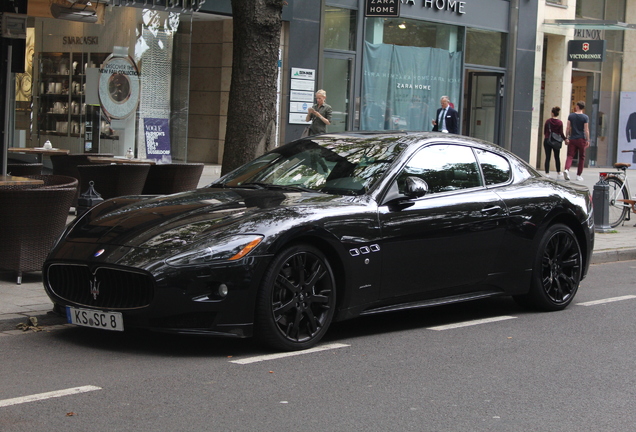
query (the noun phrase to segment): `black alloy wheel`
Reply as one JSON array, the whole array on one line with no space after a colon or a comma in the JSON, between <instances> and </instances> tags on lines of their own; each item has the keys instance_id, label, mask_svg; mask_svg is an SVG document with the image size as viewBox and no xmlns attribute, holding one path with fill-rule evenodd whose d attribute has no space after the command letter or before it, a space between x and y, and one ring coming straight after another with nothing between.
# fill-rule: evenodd
<instances>
[{"instance_id":1,"label":"black alloy wheel","mask_svg":"<svg viewBox=\"0 0 636 432\"><path fill-rule=\"evenodd\" d=\"M530 291L527 295L514 297L523 305L531 305L542 310L549 311L562 310L571 303L578 289L582 273L582 254L578 240L570 228L562 224L555 224L547 229L538 247L537 252Z\"/></svg>"},{"instance_id":2,"label":"black alloy wheel","mask_svg":"<svg viewBox=\"0 0 636 432\"><path fill-rule=\"evenodd\" d=\"M316 345L326 332L333 318L336 301L336 286L332 270L324 254L317 249L309 245L298 244L285 249L276 256L266 274L258 295L256 308L255 335L260 342L270 347L289 351L306 349Z\"/></svg>"}]
</instances>

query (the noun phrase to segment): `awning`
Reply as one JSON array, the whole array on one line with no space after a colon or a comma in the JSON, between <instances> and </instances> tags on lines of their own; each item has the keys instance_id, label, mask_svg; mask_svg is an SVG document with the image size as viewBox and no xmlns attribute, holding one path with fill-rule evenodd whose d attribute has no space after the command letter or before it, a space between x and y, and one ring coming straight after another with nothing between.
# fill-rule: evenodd
<instances>
[{"instance_id":1,"label":"awning","mask_svg":"<svg viewBox=\"0 0 636 432\"><path fill-rule=\"evenodd\" d=\"M579 19L570 20L564 19L562 20L545 20L544 25L556 26L566 28L596 30L622 30L620 31L636 29L636 24L630 24L622 22L609 20Z\"/></svg>"}]
</instances>

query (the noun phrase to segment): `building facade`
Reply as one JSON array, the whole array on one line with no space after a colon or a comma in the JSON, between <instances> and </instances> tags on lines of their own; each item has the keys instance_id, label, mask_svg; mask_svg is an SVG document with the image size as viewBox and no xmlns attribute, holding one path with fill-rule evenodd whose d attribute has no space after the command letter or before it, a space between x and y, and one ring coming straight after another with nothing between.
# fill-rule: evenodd
<instances>
[{"instance_id":1,"label":"building facade","mask_svg":"<svg viewBox=\"0 0 636 432\"><path fill-rule=\"evenodd\" d=\"M440 96L448 96L460 117L460 133L498 143L538 167L543 164L542 129L552 106L561 106L564 118L578 100L586 100L592 135L588 164L607 166L626 157L619 149L631 146L629 114L636 111L636 78L624 60L634 48L632 25L636 16L636 0L289 0L284 8L279 60L278 135L280 144L301 137L307 108L313 103L315 90L324 89L334 112L329 132L365 130L431 130ZM222 163L232 65L232 17L230 0L182 3L166 0L147 2L100 0L84 20L78 20L88 5L82 0L28 0L28 30L22 55L25 71L12 74L5 131L9 131L9 146L41 147L47 139L55 146L77 152L105 152L122 155L131 147L139 157L218 164ZM568 57L568 46L591 42L604 46L602 62ZM65 8L53 11L55 3Z\"/></svg>"},{"instance_id":2,"label":"building facade","mask_svg":"<svg viewBox=\"0 0 636 432\"><path fill-rule=\"evenodd\" d=\"M460 114L461 133L499 143L527 159L531 153L529 135L531 126L534 59L537 8L536 2L515 0L455 1L396 0L392 2L367 0L325 1L311 8L304 2L303 16L290 22L289 66L315 71L317 85L327 91L327 101L334 109L334 118L328 131L353 130L431 130L440 97L446 95ZM290 84L289 120L302 105L294 103L300 98ZM288 121L287 133L292 137L299 136L301 128ZM320 32L320 37L298 37L297 32ZM300 41L312 39L309 46Z\"/></svg>"}]
</instances>

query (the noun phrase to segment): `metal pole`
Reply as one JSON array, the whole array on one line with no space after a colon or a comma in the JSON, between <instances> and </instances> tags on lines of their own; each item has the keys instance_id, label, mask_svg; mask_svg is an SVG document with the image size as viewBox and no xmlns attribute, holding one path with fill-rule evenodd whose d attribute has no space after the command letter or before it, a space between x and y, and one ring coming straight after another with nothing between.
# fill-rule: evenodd
<instances>
[{"instance_id":1,"label":"metal pole","mask_svg":"<svg viewBox=\"0 0 636 432\"><path fill-rule=\"evenodd\" d=\"M606 233L611 231L611 227L609 224L609 184L601 178L593 187L593 199L594 215L595 231L597 232Z\"/></svg>"},{"instance_id":2,"label":"metal pole","mask_svg":"<svg viewBox=\"0 0 636 432\"><path fill-rule=\"evenodd\" d=\"M4 125L5 129L3 147L2 175L7 175L7 164L9 141L9 135L10 137L9 128L10 114L9 109L11 108L10 103L11 78L12 60L12 45L9 43L7 53L7 74L6 78L5 101L5 118Z\"/></svg>"},{"instance_id":3,"label":"metal pole","mask_svg":"<svg viewBox=\"0 0 636 432\"><path fill-rule=\"evenodd\" d=\"M515 109L514 105L515 93L515 82L517 53L519 14L519 0L510 0L509 7L509 39L508 56L506 76L506 81L504 89L505 99L504 103L505 107L505 112L504 133L503 138L499 144L507 150L511 150L513 131L512 127L515 116Z\"/></svg>"}]
</instances>

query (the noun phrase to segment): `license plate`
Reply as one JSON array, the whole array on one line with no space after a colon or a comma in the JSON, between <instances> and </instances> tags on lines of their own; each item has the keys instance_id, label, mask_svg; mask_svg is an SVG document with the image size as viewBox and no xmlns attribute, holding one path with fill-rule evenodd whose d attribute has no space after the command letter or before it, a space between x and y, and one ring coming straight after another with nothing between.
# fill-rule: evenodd
<instances>
[{"instance_id":1,"label":"license plate","mask_svg":"<svg viewBox=\"0 0 636 432\"><path fill-rule=\"evenodd\" d=\"M107 312L70 307L66 307L67 318L67 322L76 325L114 331L123 331L124 329L122 313L116 312Z\"/></svg>"}]
</instances>

